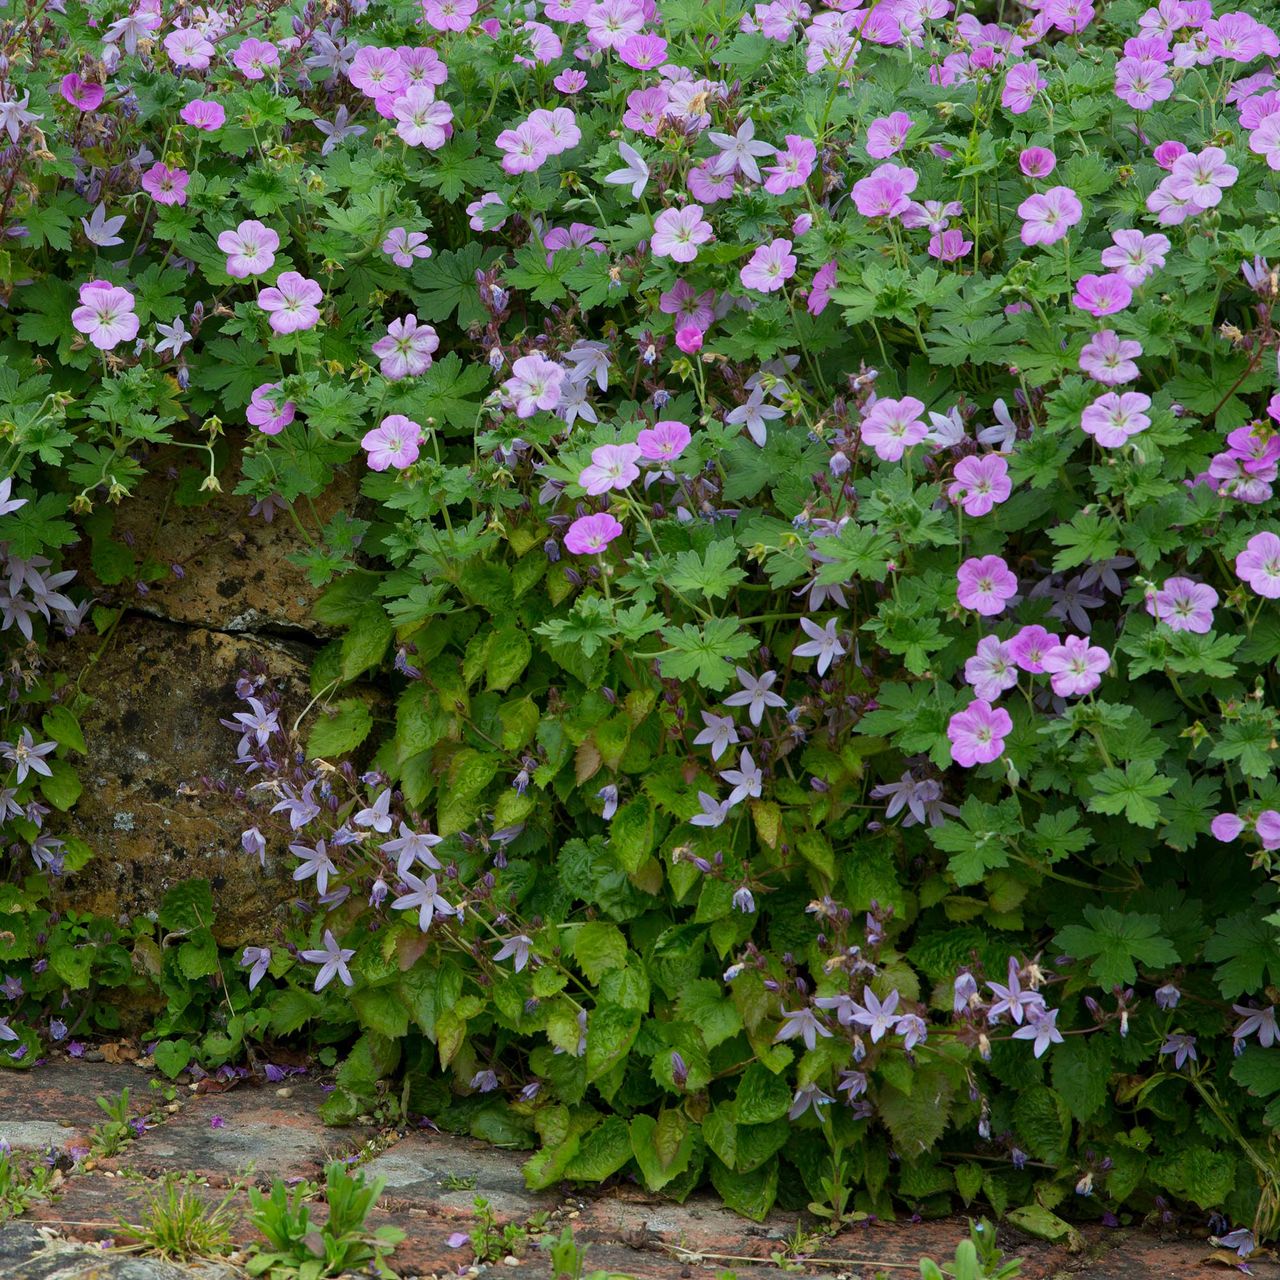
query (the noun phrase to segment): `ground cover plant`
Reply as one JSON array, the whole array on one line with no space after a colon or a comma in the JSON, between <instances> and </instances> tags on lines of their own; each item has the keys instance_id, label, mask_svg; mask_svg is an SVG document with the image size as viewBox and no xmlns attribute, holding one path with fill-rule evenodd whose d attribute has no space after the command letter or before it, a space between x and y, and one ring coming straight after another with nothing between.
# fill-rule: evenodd
<instances>
[{"instance_id":1,"label":"ground cover plant","mask_svg":"<svg viewBox=\"0 0 1280 1280\"><path fill-rule=\"evenodd\" d=\"M1190 1212L1245 1258L1280 1218L1277 889L1280 537L1276 506L1280 270L1280 46L1269 5L1219 12L1206 0L1003 3L639 0L205 5L28 0L0 29L0 201L7 581L3 625L34 668L50 622L109 630L117 616L54 571L61 548L86 539L98 581L119 587L166 571L112 537L112 516L164 442L193 451L181 498L195 506L233 450L246 503L303 530L319 620L343 632L314 662L311 703L290 706L263 672L246 671L227 710L243 773L245 855L292 867L302 896L288 923L228 958L214 945L208 884L175 889L154 922L69 921L40 908L43 882L84 862L42 824L79 742L74 689L40 673L10 681L6 990L17 1065L66 1034L65 1004L94 1026L132 971L129 939L165 933L159 1065L232 1063L264 1037L310 1036L338 1066L330 1118L364 1115L387 1090L438 1123L526 1149L531 1186L628 1174L674 1197L707 1183L743 1214L808 1206L827 1220L976 1203L1052 1233L1068 1218ZM341 467L360 473L363 504L320 525L312 503Z\"/></svg>"}]
</instances>

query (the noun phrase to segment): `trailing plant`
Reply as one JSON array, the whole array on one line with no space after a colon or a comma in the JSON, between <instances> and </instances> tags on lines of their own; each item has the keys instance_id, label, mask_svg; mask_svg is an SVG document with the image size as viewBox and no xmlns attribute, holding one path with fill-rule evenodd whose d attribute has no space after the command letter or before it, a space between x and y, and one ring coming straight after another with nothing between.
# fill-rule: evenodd
<instances>
[{"instance_id":1,"label":"trailing plant","mask_svg":"<svg viewBox=\"0 0 1280 1280\"><path fill-rule=\"evenodd\" d=\"M237 687L245 856L290 869L304 897L286 925L240 950L232 977L212 940L208 886L188 885L158 913L178 963L161 1042L172 1074L203 1048L225 1062L258 1038L309 1035L340 1061L327 1115L343 1121L384 1105L523 1149L531 1186L631 1175L676 1198L706 1181L743 1214L816 1204L827 1220L982 1203L1066 1232L1056 1214L1111 1219L1180 1207L1256 1240L1280 1219L1276 1043L1280 532L1274 518L1280 135L1272 7L1218 14L1203 0L963 7L903 0L858 5L626 0L547 0L540 12L463 0L211 5L67 3L12 16L3 30L5 348L18 482L53 489L9 517L57 543L68 511L86 515L100 572L118 572L107 504L135 488L156 442L187 447L215 486L220 448L238 451L245 500L301 529L318 620L340 634L317 655L306 707L251 669ZM313 503L343 467L360 475L361 506L320 522Z\"/></svg>"}]
</instances>

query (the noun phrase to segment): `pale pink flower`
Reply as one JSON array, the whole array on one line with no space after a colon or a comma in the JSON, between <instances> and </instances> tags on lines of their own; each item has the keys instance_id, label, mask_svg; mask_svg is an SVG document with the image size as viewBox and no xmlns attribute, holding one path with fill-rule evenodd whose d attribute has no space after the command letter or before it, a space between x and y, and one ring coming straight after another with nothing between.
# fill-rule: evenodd
<instances>
[{"instance_id":1,"label":"pale pink flower","mask_svg":"<svg viewBox=\"0 0 1280 1280\"><path fill-rule=\"evenodd\" d=\"M1166 182L1171 195L1185 201L1196 211L1212 208L1220 202L1223 190L1233 185L1238 177L1238 169L1227 162L1223 148L1210 146L1197 153L1189 153L1180 157L1175 161Z\"/></svg>"},{"instance_id":2,"label":"pale pink flower","mask_svg":"<svg viewBox=\"0 0 1280 1280\"><path fill-rule=\"evenodd\" d=\"M1051 245L1067 236L1071 228L1080 222L1083 212L1081 202L1072 189L1064 186L1056 186L1043 193L1032 194L1018 206L1017 213L1023 221L1020 233L1021 242L1029 246L1040 244Z\"/></svg>"},{"instance_id":3,"label":"pale pink flower","mask_svg":"<svg viewBox=\"0 0 1280 1280\"><path fill-rule=\"evenodd\" d=\"M639 477L640 471L635 461L642 456L640 448L636 444L601 445L592 451L590 465L583 469L579 476L579 483L589 495L596 496L614 490L623 491Z\"/></svg>"},{"instance_id":4,"label":"pale pink flower","mask_svg":"<svg viewBox=\"0 0 1280 1280\"><path fill-rule=\"evenodd\" d=\"M1017 594L1017 579L1003 559L995 554L981 557L972 557L963 562L957 571L957 600L962 607L973 610L983 616L996 616L1003 612L1009 601Z\"/></svg>"},{"instance_id":5,"label":"pale pink flower","mask_svg":"<svg viewBox=\"0 0 1280 1280\"><path fill-rule=\"evenodd\" d=\"M176 67L204 70L208 68L216 50L203 32L193 28L177 27L164 39L164 47L170 59Z\"/></svg>"},{"instance_id":6,"label":"pale pink flower","mask_svg":"<svg viewBox=\"0 0 1280 1280\"><path fill-rule=\"evenodd\" d=\"M433 87L426 84L414 84L392 102L392 112L397 122L396 132L409 146L421 146L429 150L440 149L448 139L453 117L452 108L447 102L436 100Z\"/></svg>"},{"instance_id":7,"label":"pale pink flower","mask_svg":"<svg viewBox=\"0 0 1280 1280\"><path fill-rule=\"evenodd\" d=\"M1001 105L1012 114L1024 114L1029 110L1038 92L1047 86L1047 82L1039 73L1037 66L1034 62L1012 64L1008 69L1001 97Z\"/></svg>"},{"instance_id":8,"label":"pale pink flower","mask_svg":"<svg viewBox=\"0 0 1280 1280\"><path fill-rule=\"evenodd\" d=\"M274 44L251 37L241 43L232 55L232 62L248 80L261 80L269 72L273 72L279 67L279 51Z\"/></svg>"},{"instance_id":9,"label":"pale pink flower","mask_svg":"<svg viewBox=\"0 0 1280 1280\"><path fill-rule=\"evenodd\" d=\"M695 203L679 209L665 209L657 215L650 244L651 250L656 257L669 257L676 262L685 263L691 262L696 258L698 246L713 238L713 230L710 223L704 220L702 207Z\"/></svg>"},{"instance_id":10,"label":"pale pink flower","mask_svg":"<svg viewBox=\"0 0 1280 1280\"><path fill-rule=\"evenodd\" d=\"M1035 178L1047 177L1055 169L1057 162L1056 157L1052 151L1043 147L1036 146L1026 148L1019 153L1019 167L1024 176Z\"/></svg>"},{"instance_id":11,"label":"pale pink flower","mask_svg":"<svg viewBox=\"0 0 1280 1280\"><path fill-rule=\"evenodd\" d=\"M211 100L194 99L182 108L179 115L184 122L203 131L212 132L222 127L226 119L225 109L218 102Z\"/></svg>"},{"instance_id":12,"label":"pale pink flower","mask_svg":"<svg viewBox=\"0 0 1280 1280\"><path fill-rule=\"evenodd\" d=\"M250 403L246 410L246 420L265 435L276 435L295 420L296 404L292 401L279 402L274 394L280 390L280 383L264 383L254 389Z\"/></svg>"},{"instance_id":13,"label":"pale pink flower","mask_svg":"<svg viewBox=\"0 0 1280 1280\"><path fill-rule=\"evenodd\" d=\"M384 417L379 426L364 435L360 443L368 455L368 466L375 471L383 471L391 467L403 469L413 464L418 459L423 430L418 423L399 413Z\"/></svg>"},{"instance_id":14,"label":"pale pink flower","mask_svg":"<svg viewBox=\"0 0 1280 1280\"><path fill-rule=\"evenodd\" d=\"M911 204L910 197L918 185L918 175L908 167L887 163L879 166L868 175L854 184L851 194L859 213L866 217L887 217L898 216L905 212Z\"/></svg>"},{"instance_id":15,"label":"pale pink flower","mask_svg":"<svg viewBox=\"0 0 1280 1280\"><path fill-rule=\"evenodd\" d=\"M1236 558L1235 565L1236 573L1257 595L1270 599L1280 598L1280 537L1268 530L1254 535L1248 540L1245 548Z\"/></svg>"},{"instance_id":16,"label":"pale pink flower","mask_svg":"<svg viewBox=\"0 0 1280 1280\"><path fill-rule=\"evenodd\" d=\"M792 244L791 240L778 238L767 245L761 245L754 252L750 260L740 271L740 280L745 287L768 293L780 290L788 279L794 277L798 258L791 252Z\"/></svg>"},{"instance_id":17,"label":"pale pink flower","mask_svg":"<svg viewBox=\"0 0 1280 1280\"><path fill-rule=\"evenodd\" d=\"M1048 652L1060 645L1058 636L1049 632L1043 626L1032 624L1021 628L1013 637L1010 642L1011 651L1015 661L1022 670L1032 674L1038 674L1044 671L1044 660Z\"/></svg>"},{"instance_id":18,"label":"pale pink flower","mask_svg":"<svg viewBox=\"0 0 1280 1280\"><path fill-rule=\"evenodd\" d=\"M1209 585L1179 576L1167 580L1162 588L1149 594L1146 599L1147 612L1176 631L1186 631L1198 634L1208 633L1213 627L1213 611L1219 600L1218 592Z\"/></svg>"},{"instance_id":19,"label":"pale pink flower","mask_svg":"<svg viewBox=\"0 0 1280 1280\"><path fill-rule=\"evenodd\" d=\"M1072 298L1073 305L1097 318L1116 313L1126 308L1132 301L1133 289L1122 277L1113 274L1107 275L1086 274L1080 278Z\"/></svg>"},{"instance_id":20,"label":"pale pink flower","mask_svg":"<svg viewBox=\"0 0 1280 1280\"><path fill-rule=\"evenodd\" d=\"M424 232L411 232L403 227L395 227L388 232L381 245L382 252L390 256L393 262L401 268L411 268L416 259L425 259L431 257L432 251L428 244L428 235Z\"/></svg>"},{"instance_id":21,"label":"pale pink flower","mask_svg":"<svg viewBox=\"0 0 1280 1280\"><path fill-rule=\"evenodd\" d=\"M1120 230L1113 233L1113 245L1102 252L1101 259L1103 265L1111 269L1128 283L1136 288L1158 269L1164 266L1170 246L1169 238L1159 233L1145 234L1138 230Z\"/></svg>"},{"instance_id":22,"label":"pale pink flower","mask_svg":"<svg viewBox=\"0 0 1280 1280\"><path fill-rule=\"evenodd\" d=\"M515 360L512 365L512 376L504 384L504 389L519 418L529 418L539 411L553 411L560 403L565 372L563 366L548 359L538 351Z\"/></svg>"},{"instance_id":23,"label":"pale pink flower","mask_svg":"<svg viewBox=\"0 0 1280 1280\"><path fill-rule=\"evenodd\" d=\"M565 547L572 555L602 554L612 541L623 533L623 527L614 517L606 512L578 518L569 525L564 538Z\"/></svg>"},{"instance_id":24,"label":"pale pink flower","mask_svg":"<svg viewBox=\"0 0 1280 1280\"><path fill-rule=\"evenodd\" d=\"M816 145L812 140L801 135L787 134L785 138L785 148L775 153L775 163L765 169L764 189L773 195L782 195L788 190L802 187L811 175L816 163Z\"/></svg>"},{"instance_id":25,"label":"pale pink flower","mask_svg":"<svg viewBox=\"0 0 1280 1280\"><path fill-rule=\"evenodd\" d=\"M432 356L439 346L439 337L432 326L420 323L414 314L390 321L385 336L373 344L371 351L380 358L380 372L390 381L416 376L426 371L432 365Z\"/></svg>"},{"instance_id":26,"label":"pale pink flower","mask_svg":"<svg viewBox=\"0 0 1280 1280\"><path fill-rule=\"evenodd\" d=\"M691 441L691 430L685 423L677 420L660 420L653 427L639 431L636 442L641 456L650 461L669 462L679 457Z\"/></svg>"},{"instance_id":27,"label":"pale pink flower","mask_svg":"<svg viewBox=\"0 0 1280 1280\"><path fill-rule=\"evenodd\" d=\"M976 699L966 709L951 716L947 728L947 736L951 746L951 754L955 763L966 768L993 762L1003 753L1007 735L1012 732L1012 719L1003 708L993 708L987 700Z\"/></svg>"},{"instance_id":28,"label":"pale pink flower","mask_svg":"<svg viewBox=\"0 0 1280 1280\"><path fill-rule=\"evenodd\" d=\"M187 201L187 188L189 181L189 174L181 169L172 169L162 163L157 162L149 167L140 179L140 185L158 205L185 205Z\"/></svg>"},{"instance_id":29,"label":"pale pink flower","mask_svg":"<svg viewBox=\"0 0 1280 1280\"><path fill-rule=\"evenodd\" d=\"M1110 666L1110 657L1104 648L1091 645L1087 639L1077 636L1067 636L1062 644L1050 650L1045 656L1043 665L1045 672L1050 674L1053 692L1061 697L1080 696L1092 692L1101 682L1101 676Z\"/></svg>"},{"instance_id":30,"label":"pale pink flower","mask_svg":"<svg viewBox=\"0 0 1280 1280\"><path fill-rule=\"evenodd\" d=\"M984 636L979 642L974 656L966 660L964 671L965 682L973 686L977 697L993 703L1003 692L1017 684L1018 675L1012 647L995 636Z\"/></svg>"},{"instance_id":31,"label":"pale pink flower","mask_svg":"<svg viewBox=\"0 0 1280 1280\"><path fill-rule=\"evenodd\" d=\"M1083 348L1079 358L1079 368L1096 381L1109 386L1118 386L1136 379L1139 373L1138 367L1134 361L1143 354L1141 345L1137 340L1119 338L1114 330L1104 329L1093 335Z\"/></svg>"},{"instance_id":32,"label":"pale pink flower","mask_svg":"<svg viewBox=\"0 0 1280 1280\"><path fill-rule=\"evenodd\" d=\"M553 109L537 109L530 113L529 123L543 132L545 147L549 155L557 155L569 150L578 145L582 137L574 112L565 106Z\"/></svg>"},{"instance_id":33,"label":"pale pink flower","mask_svg":"<svg viewBox=\"0 0 1280 1280\"><path fill-rule=\"evenodd\" d=\"M861 441L873 448L879 458L885 461L897 461L902 458L906 449L922 442L928 433L928 428L922 417L925 405L917 399L909 396L901 399L883 398L877 400L865 414L860 425Z\"/></svg>"},{"instance_id":34,"label":"pale pink flower","mask_svg":"<svg viewBox=\"0 0 1280 1280\"><path fill-rule=\"evenodd\" d=\"M307 330L315 326L320 318L319 304L323 299L323 291L318 283L292 270L279 276L274 287L263 289L258 298L259 306L268 313L270 326L276 333L287 334Z\"/></svg>"},{"instance_id":35,"label":"pale pink flower","mask_svg":"<svg viewBox=\"0 0 1280 1280\"><path fill-rule=\"evenodd\" d=\"M74 309L71 317L74 328L99 350L108 351L125 341L131 341L138 335L139 321L134 311L135 303L133 295L126 289L112 285L108 281L96 280L81 286L79 292L79 306Z\"/></svg>"},{"instance_id":36,"label":"pale pink flower","mask_svg":"<svg viewBox=\"0 0 1280 1280\"><path fill-rule=\"evenodd\" d=\"M477 0L423 0L423 12L425 21L437 31L446 31L463 32L468 29L472 16L476 13L478 6Z\"/></svg>"},{"instance_id":37,"label":"pale pink flower","mask_svg":"<svg viewBox=\"0 0 1280 1280\"><path fill-rule=\"evenodd\" d=\"M811 315L819 316L830 303L837 276L837 264L834 260L827 263L816 272L806 298L806 308Z\"/></svg>"},{"instance_id":38,"label":"pale pink flower","mask_svg":"<svg viewBox=\"0 0 1280 1280\"><path fill-rule=\"evenodd\" d=\"M387 97L396 98L407 89L409 80L398 52L395 48L366 46L357 51L347 72L350 83L368 98Z\"/></svg>"},{"instance_id":39,"label":"pale pink flower","mask_svg":"<svg viewBox=\"0 0 1280 1280\"><path fill-rule=\"evenodd\" d=\"M642 30L645 19L643 8L632 0L601 0L586 11L583 21L586 28L590 44L597 49L617 49Z\"/></svg>"},{"instance_id":40,"label":"pale pink flower","mask_svg":"<svg viewBox=\"0 0 1280 1280\"><path fill-rule=\"evenodd\" d=\"M1115 72L1115 94L1135 111L1148 111L1158 102L1166 101L1174 93L1174 83L1165 66L1159 61L1150 58L1124 57L1118 62Z\"/></svg>"},{"instance_id":41,"label":"pale pink flower","mask_svg":"<svg viewBox=\"0 0 1280 1280\"><path fill-rule=\"evenodd\" d=\"M1004 502L1010 497L1012 490L1006 461L998 452L984 455L963 457L955 466L954 479L948 489L949 500L961 504L966 515L978 518L989 513L995 506Z\"/></svg>"},{"instance_id":42,"label":"pale pink flower","mask_svg":"<svg viewBox=\"0 0 1280 1280\"><path fill-rule=\"evenodd\" d=\"M274 264L276 251L280 245L280 235L257 220L244 220L235 230L222 231L217 240L218 248L228 255L226 270L229 276L240 279L263 274L270 270Z\"/></svg>"},{"instance_id":43,"label":"pale pink flower","mask_svg":"<svg viewBox=\"0 0 1280 1280\"><path fill-rule=\"evenodd\" d=\"M1083 411L1081 426L1084 432L1094 438L1100 447L1107 448L1121 447L1133 436L1147 429L1152 423L1146 411L1151 407L1151 397L1139 392L1109 392L1102 395Z\"/></svg>"},{"instance_id":44,"label":"pale pink flower","mask_svg":"<svg viewBox=\"0 0 1280 1280\"><path fill-rule=\"evenodd\" d=\"M942 262L953 262L964 258L973 247L974 242L966 238L962 230L954 228L932 234L927 245L928 255Z\"/></svg>"},{"instance_id":45,"label":"pale pink flower","mask_svg":"<svg viewBox=\"0 0 1280 1280\"><path fill-rule=\"evenodd\" d=\"M868 154L877 159L885 159L899 152L905 144L907 136L914 122L905 112L897 111L886 117L877 118L868 125L865 146Z\"/></svg>"},{"instance_id":46,"label":"pale pink flower","mask_svg":"<svg viewBox=\"0 0 1280 1280\"><path fill-rule=\"evenodd\" d=\"M1210 825L1210 829L1215 838L1222 842L1230 843L1237 839L1246 826L1244 822L1237 814L1227 813L1222 813L1215 816Z\"/></svg>"}]
</instances>

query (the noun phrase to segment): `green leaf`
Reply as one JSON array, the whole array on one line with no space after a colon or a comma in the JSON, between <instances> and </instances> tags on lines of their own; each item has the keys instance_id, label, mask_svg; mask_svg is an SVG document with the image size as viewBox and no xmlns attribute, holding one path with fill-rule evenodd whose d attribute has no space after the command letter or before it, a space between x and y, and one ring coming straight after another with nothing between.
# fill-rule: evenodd
<instances>
[{"instance_id":1,"label":"green leaf","mask_svg":"<svg viewBox=\"0 0 1280 1280\"><path fill-rule=\"evenodd\" d=\"M752 1125L768 1123L782 1118L788 1113L792 1100L791 1091L785 1078L775 1074L759 1063L752 1063L741 1076L735 1096L735 1114L737 1122L742 1125Z\"/></svg>"},{"instance_id":2,"label":"green leaf","mask_svg":"<svg viewBox=\"0 0 1280 1280\"><path fill-rule=\"evenodd\" d=\"M1021 831L1021 813L1018 801L1012 797L1006 798L997 805L990 805L970 795L961 808L959 821L949 821L928 830L929 838L936 847L949 854L948 867L957 885L963 887L981 882L987 871L1008 867L1014 837Z\"/></svg>"},{"instance_id":3,"label":"green leaf","mask_svg":"<svg viewBox=\"0 0 1280 1280\"><path fill-rule=\"evenodd\" d=\"M85 753L87 749L82 730L76 716L64 704L55 704L44 713L41 723L47 737L81 754Z\"/></svg>"},{"instance_id":4,"label":"green leaf","mask_svg":"<svg viewBox=\"0 0 1280 1280\"><path fill-rule=\"evenodd\" d=\"M65 812L74 806L82 792L82 783L75 769L65 761L49 757L45 762L50 770L50 776L37 775L41 793L57 810Z\"/></svg>"},{"instance_id":5,"label":"green leaf","mask_svg":"<svg viewBox=\"0 0 1280 1280\"><path fill-rule=\"evenodd\" d=\"M585 1060L587 1081L597 1080L625 1058L630 1051L640 1027L641 1015L637 1010L609 1004L602 1001L591 1011L588 1020L587 1042Z\"/></svg>"},{"instance_id":6,"label":"green leaf","mask_svg":"<svg viewBox=\"0 0 1280 1280\"><path fill-rule=\"evenodd\" d=\"M1260 909L1256 909L1220 919L1214 933L1204 945L1204 959L1217 964L1215 979L1224 998L1232 1000L1242 995L1258 993L1265 983L1280 984L1280 930L1275 917L1262 917Z\"/></svg>"},{"instance_id":7,"label":"green leaf","mask_svg":"<svg viewBox=\"0 0 1280 1280\"><path fill-rule=\"evenodd\" d=\"M372 601L361 610L342 639L341 650L341 671L344 680L351 680L381 663L394 634L391 622L382 606Z\"/></svg>"},{"instance_id":8,"label":"green leaf","mask_svg":"<svg viewBox=\"0 0 1280 1280\"><path fill-rule=\"evenodd\" d=\"M515 682L527 666L532 656L532 647L527 634L513 623L508 623L496 629L487 653L485 663L486 688L505 691Z\"/></svg>"},{"instance_id":9,"label":"green leaf","mask_svg":"<svg viewBox=\"0 0 1280 1280\"><path fill-rule=\"evenodd\" d=\"M1058 1165L1064 1159L1071 1132L1071 1119L1067 1104L1051 1089L1042 1085L1035 1085L1019 1092L1013 1108L1013 1123L1021 1145L1038 1159Z\"/></svg>"},{"instance_id":10,"label":"green leaf","mask_svg":"<svg viewBox=\"0 0 1280 1280\"><path fill-rule=\"evenodd\" d=\"M757 645L756 638L741 629L735 619L711 618L700 627L687 622L679 628L663 627L661 636L671 648L660 656L660 671L665 678L679 680L695 679L704 688L717 692L727 687L734 675L734 662L747 656Z\"/></svg>"},{"instance_id":11,"label":"green leaf","mask_svg":"<svg viewBox=\"0 0 1280 1280\"><path fill-rule=\"evenodd\" d=\"M363 1026L391 1039L399 1039L407 1034L409 1019L409 1012L392 987L372 987L353 992L350 997L351 1003Z\"/></svg>"},{"instance_id":12,"label":"green leaf","mask_svg":"<svg viewBox=\"0 0 1280 1280\"><path fill-rule=\"evenodd\" d=\"M722 539L711 543L701 555L694 551L683 551L676 557L674 567L664 574L665 580L678 591L709 599L725 598L733 588L745 579L746 573L736 565L737 547L732 539Z\"/></svg>"},{"instance_id":13,"label":"green leaf","mask_svg":"<svg viewBox=\"0 0 1280 1280\"><path fill-rule=\"evenodd\" d=\"M154 1050L153 1059L157 1069L170 1079L176 1078L190 1063L194 1057L194 1048L186 1039L162 1040Z\"/></svg>"},{"instance_id":14,"label":"green leaf","mask_svg":"<svg viewBox=\"0 0 1280 1280\"><path fill-rule=\"evenodd\" d=\"M162 901L158 916L158 922L163 929L173 932L189 932L201 927L208 927L213 923L214 917L211 886L207 880L195 879L182 882L168 891Z\"/></svg>"},{"instance_id":15,"label":"green leaf","mask_svg":"<svg viewBox=\"0 0 1280 1280\"><path fill-rule=\"evenodd\" d=\"M373 729L373 717L370 708L362 699L351 697L321 709L309 735L307 749L309 757L331 759L343 756L358 747Z\"/></svg>"},{"instance_id":16,"label":"green leaf","mask_svg":"<svg viewBox=\"0 0 1280 1280\"><path fill-rule=\"evenodd\" d=\"M760 1222L766 1218L776 1199L780 1164L776 1158L749 1173L738 1173L713 1155L711 1166L711 1180L717 1192L729 1208L753 1221Z\"/></svg>"},{"instance_id":17,"label":"green leaf","mask_svg":"<svg viewBox=\"0 0 1280 1280\"><path fill-rule=\"evenodd\" d=\"M637 1115L630 1122L629 1131L632 1153L641 1172L649 1192L658 1192L687 1169L700 1140L698 1129L679 1111L663 1110L657 1120L646 1114Z\"/></svg>"},{"instance_id":18,"label":"green leaf","mask_svg":"<svg viewBox=\"0 0 1280 1280\"><path fill-rule=\"evenodd\" d=\"M913 1159L927 1151L938 1142L946 1128L955 1091L955 1082L944 1066L922 1065L915 1072L912 1090L909 1094L887 1083L880 1086L876 1100L879 1112L890 1132L896 1149L905 1159Z\"/></svg>"},{"instance_id":19,"label":"green leaf","mask_svg":"<svg viewBox=\"0 0 1280 1280\"><path fill-rule=\"evenodd\" d=\"M1160 807L1154 799L1168 793L1173 784L1173 779L1156 772L1156 766L1148 761L1133 761L1125 764L1123 771L1112 766L1090 776L1086 785L1093 793L1089 798L1088 808L1091 812L1114 815L1123 813L1130 823L1146 828L1154 828L1160 816Z\"/></svg>"},{"instance_id":20,"label":"green leaf","mask_svg":"<svg viewBox=\"0 0 1280 1280\"><path fill-rule=\"evenodd\" d=\"M1055 1047L1051 1056L1051 1072L1053 1088L1066 1104L1075 1120L1085 1122L1107 1102L1114 1055L1110 1043L1102 1036L1069 1036L1064 1043Z\"/></svg>"},{"instance_id":21,"label":"green leaf","mask_svg":"<svg viewBox=\"0 0 1280 1280\"><path fill-rule=\"evenodd\" d=\"M1059 931L1054 940L1062 950L1076 959L1093 959L1088 971L1104 989L1131 984L1137 977L1136 961L1155 969L1176 963L1178 958L1175 947L1161 935L1161 921L1158 915L1119 912L1110 907L1103 908L1087 905L1082 909L1087 925L1071 925Z\"/></svg>"},{"instance_id":22,"label":"green leaf","mask_svg":"<svg viewBox=\"0 0 1280 1280\"><path fill-rule=\"evenodd\" d=\"M623 968L627 962L628 949L625 937L617 926L608 922L595 921L579 925L573 932L572 953L576 962L592 985L597 986L603 974L611 970Z\"/></svg>"}]
</instances>

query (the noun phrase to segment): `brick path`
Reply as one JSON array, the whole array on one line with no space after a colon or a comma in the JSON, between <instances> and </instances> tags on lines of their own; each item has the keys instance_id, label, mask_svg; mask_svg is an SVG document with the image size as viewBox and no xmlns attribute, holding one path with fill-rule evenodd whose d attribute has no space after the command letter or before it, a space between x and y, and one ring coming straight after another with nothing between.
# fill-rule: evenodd
<instances>
[{"instance_id":1,"label":"brick path","mask_svg":"<svg viewBox=\"0 0 1280 1280\"><path fill-rule=\"evenodd\" d=\"M67 1061L0 1075L0 1137L14 1147L81 1154L76 1168L67 1157L60 1195L0 1230L0 1279L11 1280L229 1280L241 1274L233 1264L193 1269L103 1250L101 1241L121 1237L120 1220L134 1221L151 1188L169 1171L198 1175L194 1189L214 1205L232 1192L240 1245L251 1239L245 1182L268 1186L274 1176L319 1180L326 1160L347 1157L387 1181L373 1226L393 1223L408 1233L391 1260L402 1277L456 1275L472 1262L470 1247L450 1248L449 1236L476 1226L475 1197L484 1195L500 1223L527 1227L531 1220L555 1234L567 1223L587 1250L586 1269L649 1280L715 1280L731 1271L741 1280L843 1276L850 1280L918 1276L919 1257L949 1258L968 1228L962 1218L920 1223L875 1223L848 1229L785 1272L770 1255L784 1251L797 1220L779 1213L758 1227L701 1198L678 1205L656 1199L631 1186L596 1193L565 1187L558 1193L529 1193L519 1170L524 1154L423 1131L390 1134L373 1128L325 1129L316 1116L323 1091L314 1083L244 1085L224 1093L197 1093L182 1085L171 1104L149 1086L153 1078L138 1067ZM1023 1280L1210 1280L1233 1275L1202 1239L1162 1239L1140 1231L1090 1229L1075 1252L1007 1231L1000 1235L1007 1254L1024 1258ZM112 1158L83 1157L90 1129L104 1119L96 1097L117 1097L125 1086L148 1128ZM536 1233L490 1270L528 1277L551 1274ZM1280 1280L1280 1265L1254 1262L1252 1272L1269 1280ZM315 1203L312 1218L323 1219L323 1203Z\"/></svg>"}]
</instances>

